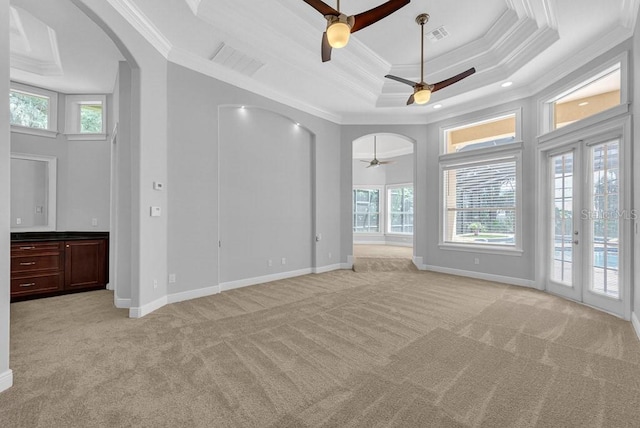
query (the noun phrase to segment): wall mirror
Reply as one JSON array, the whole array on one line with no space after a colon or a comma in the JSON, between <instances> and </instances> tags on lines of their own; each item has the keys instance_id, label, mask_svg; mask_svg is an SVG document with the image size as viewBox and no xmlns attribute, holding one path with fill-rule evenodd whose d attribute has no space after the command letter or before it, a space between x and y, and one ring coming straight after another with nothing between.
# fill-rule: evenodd
<instances>
[{"instance_id":1,"label":"wall mirror","mask_svg":"<svg viewBox=\"0 0 640 428\"><path fill-rule=\"evenodd\" d=\"M11 153L11 232L56 231L56 193L57 161L54 157L15 153Z\"/></svg>"}]
</instances>

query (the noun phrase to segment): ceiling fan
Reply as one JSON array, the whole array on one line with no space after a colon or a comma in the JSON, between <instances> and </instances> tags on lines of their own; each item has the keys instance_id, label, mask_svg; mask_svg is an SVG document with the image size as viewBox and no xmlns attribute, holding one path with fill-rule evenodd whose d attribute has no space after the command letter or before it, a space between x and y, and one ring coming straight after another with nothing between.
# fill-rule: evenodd
<instances>
[{"instance_id":1,"label":"ceiling fan","mask_svg":"<svg viewBox=\"0 0 640 428\"><path fill-rule=\"evenodd\" d=\"M406 5L410 3L410 0L390 0L381 5L362 13L356 15L348 16L340 12L340 0L337 0L337 10L320 0L303 0L308 4L322 14L327 19L327 28L323 35L321 53L323 62L331 61L331 56L332 48L341 48L347 45L351 33L358 31L386 17Z\"/></svg>"},{"instance_id":2,"label":"ceiling fan","mask_svg":"<svg viewBox=\"0 0 640 428\"><path fill-rule=\"evenodd\" d=\"M365 168L378 167L382 165L394 163L394 161L381 161L377 159L377 138L378 137L374 136L374 155L373 160L369 161L363 160L360 161L362 162L369 163L369 165Z\"/></svg>"},{"instance_id":3,"label":"ceiling fan","mask_svg":"<svg viewBox=\"0 0 640 428\"><path fill-rule=\"evenodd\" d=\"M406 105L410 105L414 103L421 104L426 104L430 99L432 93L451 85L475 73L476 71L474 67L455 76L435 84L429 84L424 82L424 25L429 21L429 15L425 13L416 16L416 21L421 27L421 79L419 83L414 82L403 78L391 75L386 75L385 77L408 85L414 87L414 92L409 98Z\"/></svg>"}]
</instances>

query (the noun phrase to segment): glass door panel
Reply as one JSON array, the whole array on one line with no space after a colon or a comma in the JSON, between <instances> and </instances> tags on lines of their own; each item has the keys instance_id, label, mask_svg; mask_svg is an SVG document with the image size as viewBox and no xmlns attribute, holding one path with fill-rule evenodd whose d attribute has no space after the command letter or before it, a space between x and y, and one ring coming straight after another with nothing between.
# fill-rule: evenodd
<instances>
[{"instance_id":1,"label":"glass door panel","mask_svg":"<svg viewBox=\"0 0 640 428\"><path fill-rule=\"evenodd\" d=\"M620 219L619 192L619 141L614 141L590 147L591 171L591 203L589 219L591 223L590 233L591 237L589 245L591 278L590 290L594 293L616 299L620 298L618 260Z\"/></svg>"},{"instance_id":2,"label":"glass door panel","mask_svg":"<svg viewBox=\"0 0 640 428\"><path fill-rule=\"evenodd\" d=\"M551 157L551 167L553 176L552 181L553 206L551 228L552 226L552 267L550 273L550 277L552 281L569 286L573 285L573 241L574 229L573 220L574 216L573 183L573 151Z\"/></svg>"}]
</instances>

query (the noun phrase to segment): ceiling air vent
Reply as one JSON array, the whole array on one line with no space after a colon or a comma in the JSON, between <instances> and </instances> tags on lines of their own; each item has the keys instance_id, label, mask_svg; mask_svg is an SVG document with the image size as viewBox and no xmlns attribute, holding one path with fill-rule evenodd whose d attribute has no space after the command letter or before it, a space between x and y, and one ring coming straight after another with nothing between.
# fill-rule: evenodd
<instances>
[{"instance_id":1,"label":"ceiling air vent","mask_svg":"<svg viewBox=\"0 0 640 428\"><path fill-rule=\"evenodd\" d=\"M258 70L262 68L265 64L239 51L232 47L222 43L221 45L211 58L211 61L218 64L248 76L253 76Z\"/></svg>"},{"instance_id":2,"label":"ceiling air vent","mask_svg":"<svg viewBox=\"0 0 640 428\"><path fill-rule=\"evenodd\" d=\"M447 30L446 30L444 26L442 26L426 34L426 36L431 43L435 43L449 36L449 34Z\"/></svg>"}]
</instances>

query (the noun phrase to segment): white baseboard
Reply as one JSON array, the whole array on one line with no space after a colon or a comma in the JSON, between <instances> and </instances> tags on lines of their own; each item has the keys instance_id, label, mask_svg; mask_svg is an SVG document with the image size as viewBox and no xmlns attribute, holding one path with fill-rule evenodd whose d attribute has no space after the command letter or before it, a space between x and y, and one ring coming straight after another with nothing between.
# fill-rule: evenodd
<instances>
[{"instance_id":1,"label":"white baseboard","mask_svg":"<svg viewBox=\"0 0 640 428\"><path fill-rule=\"evenodd\" d=\"M167 297L167 301L169 304L174 303L195 299L212 295L220 293L220 286L212 286L193 290L170 294Z\"/></svg>"},{"instance_id":2,"label":"white baseboard","mask_svg":"<svg viewBox=\"0 0 640 428\"><path fill-rule=\"evenodd\" d=\"M124 309L128 309L131 308L131 299L118 298L118 296L114 297L114 304L116 308Z\"/></svg>"},{"instance_id":3,"label":"white baseboard","mask_svg":"<svg viewBox=\"0 0 640 428\"><path fill-rule=\"evenodd\" d=\"M12 387L13 385L13 374L12 370L8 370L0 374L0 392L4 391Z\"/></svg>"},{"instance_id":4,"label":"white baseboard","mask_svg":"<svg viewBox=\"0 0 640 428\"><path fill-rule=\"evenodd\" d=\"M168 302L167 295L160 298L147 304L140 307L131 307L129 310L129 318L141 318L145 316L166 305Z\"/></svg>"},{"instance_id":5,"label":"white baseboard","mask_svg":"<svg viewBox=\"0 0 640 428\"><path fill-rule=\"evenodd\" d=\"M328 272L342 269L342 264L332 264L334 265L330 265L321 267L312 268L312 273L317 274L325 273Z\"/></svg>"},{"instance_id":6,"label":"white baseboard","mask_svg":"<svg viewBox=\"0 0 640 428\"><path fill-rule=\"evenodd\" d=\"M484 280L531 288L536 288L535 281L492 274L462 270L428 265L423 265L418 267L421 270L431 271L436 272L467 277L471 278Z\"/></svg>"},{"instance_id":7,"label":"white baseboard","mask_svg":"<svg viewBox=\"0 0 640 428\"><path fill-rule=\"evenodd\" d=\"M295 277L313 273L311 268L309 268L298 270L274 274L251 278L243 279L219 284L220 291L226 291L249 286Z\"/></svg>"},{"instance_id":8,"label":"white baseboard","mask_svg":"<svg viewBox=\"0 0 640 428\"><path fill-rule=\"evenodd\" d=\"M380 241L354 241L353 244L356 245L386 245L386 241L384 240Z\"/></svg>"},{"instance_id":9,"label":"white baseboard","mask_svg":"<svg viewBox=\"0 0 640 428\"><path fill-rule=\"evenodd\" d=\"M635 312L632 312L631 321L634 329L640 341L640 321L637 316Z\"/></svg>"}]
</instances>

